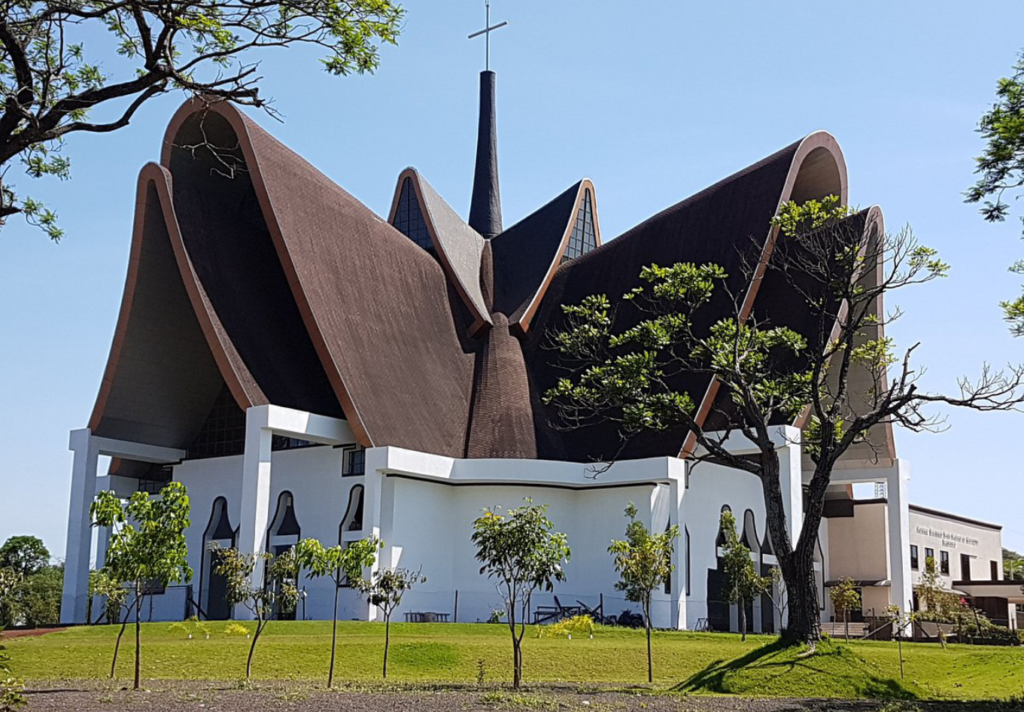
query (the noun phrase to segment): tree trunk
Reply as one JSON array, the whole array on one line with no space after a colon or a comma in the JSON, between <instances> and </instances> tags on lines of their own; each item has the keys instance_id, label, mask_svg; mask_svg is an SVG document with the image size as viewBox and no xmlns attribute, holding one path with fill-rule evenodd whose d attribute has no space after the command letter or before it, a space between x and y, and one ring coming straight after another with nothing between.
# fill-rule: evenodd
<instances>
[{"instance_id":1,"label":"tree trunk","mask_svg":"<svg viewBox=\"0 0 1024 712\"><path fill-rule=\"evenodd\" d=\"M383 679L387 678L388 657L389 647L389 636L390 614L385 615L385 640L383 666Z\"/></svg>"},{"instance_id":2,"label":"tree trunk","mask_svg":"<svg viewBox=\"0 0 1024 712\"><path fill-rule=\"evenodd\" d=\"M783 563L783 573L787 587L789 616L784 638L792 642L814 645L820 638L820 614L817 598L817 586L813 566L813 548L802 543Z\"/></svg>"},{"instance_id":3,"label":"tree trunk","mask_svg":"<svg viewBox=\"0 0 1024 712\"><path fill-rule=\"evenodd\" d=\"M741 597L739 600L739 616L741 635L741 642L746 642L747 628L745 602Z\"/></svg>"},{"instance_id":4,"label":"tree trunk","mask_svg":"<svg viewBox=\"0 0 1024 712\"><path fill-rule=\"evenodd\" d=\"M122 622L115 644L115 648L111 665L110 677L112 680L115 676L116 666L118 658L120 644L128 623L127 617L125 617Z\"/></svg>"},{"instance_id":5,"label":"tree trunk","mask_svg":"<svg viewBox=\"0 0 1024 712\"><path fill-rule=\"evenodd\" d=\"M141 637L140 632L141 610L143 596L139 593L137 588L136 605L135 638L135 653L134 676L134 681L133 690L140 690L141 674Z\"/></svg>"},{"instance_id":6,"label":"tree trunk","mask_svg":"<svg viewBox=\"0 0 1024 712\"><path fill-rule=\"evenodd\" d=\"M845 607L843 610L845 639L847 644L849 643L849 620L848 611Z\"/></svg>"},{"instance_id":7,"label":"tree trunk","mask_svg":"<svg viewBox=\"0 0 1024 712\"><path fill-rule=\"evenodd\" d=\"M333 682L336 656L337 610L340 585L335 581L334 601L333 606L332 633L332 640L328 684L328 688L332 688Z\"/></svg>"},{"instance_id":8,"label":"tree trunk","mask_svg":"<svg viewBox=\"0 0 1024 712\"><path fill-rule=\"evenodd\" d=\"M246 665L246 678L248 681L251 677L252 664L254 656L254 652L256 645L264 626L263 622L257 618L257 626L251 642Z\"/></svg>"}]
</instances>

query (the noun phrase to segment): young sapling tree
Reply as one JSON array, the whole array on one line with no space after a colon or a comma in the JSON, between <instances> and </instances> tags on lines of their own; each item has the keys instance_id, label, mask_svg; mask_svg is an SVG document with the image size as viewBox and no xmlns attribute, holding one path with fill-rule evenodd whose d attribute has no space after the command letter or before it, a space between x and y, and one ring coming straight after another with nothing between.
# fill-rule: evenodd
<instances>
[{"instance_id":1,"label":"young sapling tree","mask_svg":"<svg viewBox=\"0 0 1024 712\"><path fill-rule=\"evenodd\" d=\"M665 532L653 534L637 517L637 509L631 501L624 511L629 520L625 540L613 540L608 550L614 557L614 566L620 577L615 588L626 593L626 599L641 604L646 635L648 682L653 682L653 676L651 603L653 592L664 585L674 569L672 562L675 541L679 536L679 526L670 526Z\"/></svg>"},{"instance_id":2,"label":"young sapling tree","mask_svg":"<svg viewBox=\"0 0 1024 712\"><path fill-rule=\"evenodd\" d=\"M188 564L185 531L190 525L190 506L186 487L178 482L171 482L161 489L158 497L151 497L147 492L135 491L126 503L113 491L101 491L91 506L91 514L95 526L110 527L111 533L104 569L112 579L128 587L133 597L131 602L135 621L135 642L134 689L139 689L141 684L141 618L143 602L152 590L192 579L193 572Z\"/></svg>"},{"instance_id":3,"label":"young sapling tree","mask_svg":"<svg viewBox=\"0 0 1024 712\"><path fill-rule=\"evenodd\" d=\"M404 594L418 584L425 583L427 578L418 572L402 568L377 569L368 579L360 579L356 585L372 606L376 606L383 614L385 625L385 640L383 662L383 678L387 679L390 636L390 622L393 611L400 605Z\"/></svg>"},{"instance_id":4,"label":"young sapling tree","mask_svg":"<svg viewBox=\"0 0 1024 712\"><path fill-rule=\"evenodd\" d=\"M483 515L474 521L471 540L477 548L476 558L482 565L479 572L494 580L505 602L506 620L510 633L513 650L513 687L518 690L521 686L523 657L521 646L529 613L531 595L538 589L552 591L555 581L564 581L566 576L562 565L569 560L571 553L565 534L553 531L553 524L546 516L547 505L535 505L527 498L524 505L500 514L501 508L485 509Z\"/></svg>"},{"instance_id":5,"label":"young sapling tree","mask_svg":"<svg viewBox=\"0 0 1024 712\"><path fill-rule=\"evenodd\" d=\"M294 548L275 556L267 552L255 554L244 554L234 548L223 548L216 542L212 542L209 546L215 572L224 578L226 586L225 601L233 607L242 606L251 613L256 623L255 630L251 638L246 664L246 680L251 679L252 667L256 645L276 610L286 614L294 611L298 598L297 580L299 572ZM259 566L265 567L264 581L261 585L253 586L253 574Z\"/></svg>"},{"instance_id":6,"label":"young sapling tree","mask_svg":"<svg viewBox=\"0 0 1024 712\"><path fill-rule=\"evenodd\" d=\"M333 686L336 655L338 601L340 589L345 586L357 587L362 580L364 569L372 567L376 560L377 553L384 543L373 537L327 548L316 539L302 539L295 548L297 561L310 578L328 577L334 585L331 650L328 680L328 688Z\"/></svg>"}]
</instances>

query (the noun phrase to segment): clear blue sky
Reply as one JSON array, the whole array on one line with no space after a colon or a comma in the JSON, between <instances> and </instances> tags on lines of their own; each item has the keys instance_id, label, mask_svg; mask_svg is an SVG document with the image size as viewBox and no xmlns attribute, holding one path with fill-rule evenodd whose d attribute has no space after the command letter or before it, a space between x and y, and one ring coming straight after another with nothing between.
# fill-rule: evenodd
<instances>
[{"instance_id":1,"label":"clear blue sky","mask_svg":"<svg viewBox=\"0 0 1024 712\"><path fill-rule=\"evenodd\" d=\"M949 279L899 296L906 317L890 331L903 346L919 341L918 362L928 366L925 386L950 390L959 374L975 374L985 359L997 364L1024 361L1024 340L1009 337L996 303L1017 293L1019 284L1005 267L1024 254L1016 221L992 227L961 201L982 144L973 129L1024 43L1019 21L1001 21L975 4L955 2L766 3L761 1L616 3L575 0L494 0L493 19L512 23L494 35L492 66L498 73L500 167L505 221L509 225L585 175L595 181L605 239L818 128L837 136L849 165L852 203L881 205L891 229L908 223L954 267ZM110 346L126 271L137 170L158 158L162 131L182 97L173 95L145 106L130 127L112 136L78 136L69 142L74 178L69 182L19 180L19 187L57 207L67 236L58 246L16 220L0 233L0 536L29 533L41 536L55 555L63 556L71 465L67 431L86 425ZM282 124L260 115L262 125L377 212L387 213L398 172L412 164L464 215L468 210L482 41L465 38L483 25L483 0L411 1L400 47L385 49L376 76L334 79L320 70L314 53L293 50L264 54L262 87L285 117ZM1004 544L1024 552L1024 525L1020 521L1024 466L1019 450L1024 415L949 412L949 432L929 436L897 432L899 455L912 462L912 502L1004 524Z\"/></svg>"}]
</instances>

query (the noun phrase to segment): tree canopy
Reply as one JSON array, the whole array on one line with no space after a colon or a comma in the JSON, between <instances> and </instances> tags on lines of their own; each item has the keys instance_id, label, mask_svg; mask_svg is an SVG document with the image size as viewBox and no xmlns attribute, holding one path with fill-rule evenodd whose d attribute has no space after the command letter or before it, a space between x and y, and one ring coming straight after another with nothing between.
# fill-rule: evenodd
<instances>
[{"instance_id":1,"label":"tree canopy","mask_svg":"<svg viewBox=\"0 0 1024 712\"><path fill-rule=\"evenodd\" d=\"M226 100L270 110L270 100L260 92L260 61L270 49L309 45L322 51L321 66L334 76L374 71L379 64L379 45L396 43L404 10L387 0L82 0L9 0L0 19L0 92L3 98L0 132L0 222L19 212L57 241L63 235L54 212L29 197L19 196L5 171L16 161L30 177L52 176L64 180L70 177L70 160L63 151L65 138L74 133L108 133L127 126L143 103L170 90L182 90L210 101ZM116 63L104 60L114 52L122 59Z\"/></svg>"},{"instance_id":2,"label":"tree canopy","mask_svg":"<svg viewBox=\"0 0 1024 712\"><path fill-rule=\"evenodd\" d=\"M976 159L978 180L965 194L968 203L981 203L981 214L988 222L1004 222L1010 213L1010 205L1005 198L1024 187L1024 53L1014 66L1012 76L1001 78L997 83L996 100L991 109L982 116L977 130L986 142L984 153ZM1024 294L1001 303L1007 321L1016 336L1024 336ZM1024 260L1020 260L1010 267L1010 271L1024 275ZM1024 224L1024 214L1020 217Z\"/></svg>"},{"instance_id":3,"label":"tree canopy","mask_svg":"<svg viewBox=\"0 0 1024 712\"><path fill-rule=\"evenodd\" d=\"M12 570L22 577L27 577L39 572L50 563L50 553L42 540L34 536L23 535L10 537L0 548L0 568L7 568Z\"/></svg>"}]
</instances>

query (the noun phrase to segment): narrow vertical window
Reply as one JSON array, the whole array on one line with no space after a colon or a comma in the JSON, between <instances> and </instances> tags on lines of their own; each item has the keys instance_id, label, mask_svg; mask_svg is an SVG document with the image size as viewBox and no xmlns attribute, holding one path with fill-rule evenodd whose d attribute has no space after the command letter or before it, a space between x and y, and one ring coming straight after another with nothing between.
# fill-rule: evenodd
<instances>
[{"instance_id":1,"label":"narrow vertical window","mask_svg":"<svg viewBox=\"0 0 1024 712\"><path fill-rule=\"evenodd\" d=\"M910 545L910 565L912 570L919 570L919 550L917 545Z\"/></svg>"},{"instance_id":2,"label":"narrow vertical window","mask_svg":"<svg viewBox=\"0 0 1024 712\"><path fill-rule=\"evenodd\" d=\"M569 242L562 258L562 263L583 255L597 247L596 230L593 211L591 191L587 188L584 192L584 198L578 210L575 224L569 238Z\"/></svg>"}]
</instances>

